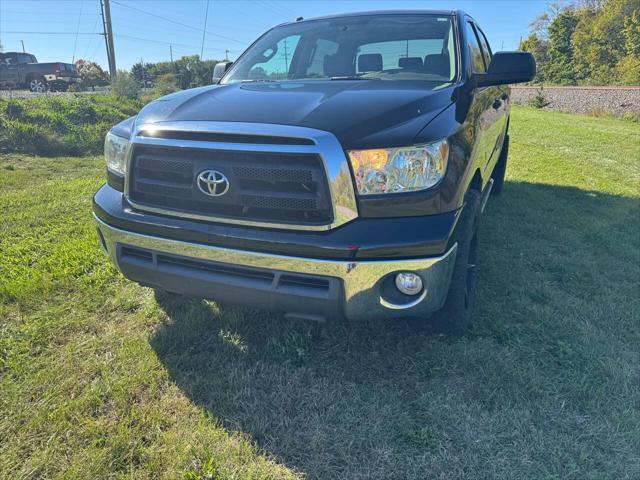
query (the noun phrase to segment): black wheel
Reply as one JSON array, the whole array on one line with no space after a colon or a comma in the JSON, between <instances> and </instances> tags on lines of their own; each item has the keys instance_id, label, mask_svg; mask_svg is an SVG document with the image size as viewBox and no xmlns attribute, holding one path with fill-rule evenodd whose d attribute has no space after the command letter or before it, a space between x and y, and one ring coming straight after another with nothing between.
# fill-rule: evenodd
<instances>
[{"instance_id":1,"label":"black wheel","mask_svg":"<svg viewBox=\"0 0 640 480\"><path fill-rule=\"evenodd\" d=\"M491 193L495 195L499 195L501 194L506 172L508 156L509 146L509 135L505 135L501 152L499 159L495 166L491 177L494 183L492 188Z\"/></svg>"},{"instance_id":2,"label":"black wheel","mask_svg":"<svg viewBox=\"0 0 640 480\"><path fill-rule=\"evenodd\" d=\"M434 331L459 336L466 334L471 326L476 293L476 269L478 254L478 229L481 207L481 193L475 190L470 190L465 197L465 204L460 222L455 235L457 246L456 260L448 294L443 308L433 314L428 326Z\"/></svg>"},{"instance_id":3,"label":"black wheel","mask_svg":"<svg viewBox=\"0 0 640 480\"><path fill-rule=\"evenodd\" d=\"M49 86L46 80L42 77L35 77L31 78L28 85L31 92L37 93L41 93L45 92L49 90Z\"/></svg>"},{"instance_id":4,"label":"black wheel","mask_svg":"<svg viewBox=\"0 0 640 480\"><path fill-rule=\"evenodd\" d=\"M50 90L53 92L66 92L68 89L68 84L64 82L56 82L52 84L51 85Z\"/></svg>"}]
</instances>

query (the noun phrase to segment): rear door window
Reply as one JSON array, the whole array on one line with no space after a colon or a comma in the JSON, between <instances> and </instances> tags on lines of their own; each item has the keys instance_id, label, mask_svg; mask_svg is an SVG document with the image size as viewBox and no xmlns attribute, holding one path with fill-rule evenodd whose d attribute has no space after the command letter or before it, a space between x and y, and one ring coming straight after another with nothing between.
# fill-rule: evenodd
<instances>
[{"instance_id":1,"label":"rear door window","mask_svg":"<svg viewBox=\"0 0 640 480\"><path fill-rule=\"evenodd\" d=\"M420 59L421 64L426 55L440 55L443 50L443 39L412 39L410 40L403 40L368 44L360 46L356 57L365 54L380 54L382 57L382 70L387 71L400 68L402 63L400 59L405 58ZM358 65L357 57L356 65Z\"/></svg>"}]
</instances>

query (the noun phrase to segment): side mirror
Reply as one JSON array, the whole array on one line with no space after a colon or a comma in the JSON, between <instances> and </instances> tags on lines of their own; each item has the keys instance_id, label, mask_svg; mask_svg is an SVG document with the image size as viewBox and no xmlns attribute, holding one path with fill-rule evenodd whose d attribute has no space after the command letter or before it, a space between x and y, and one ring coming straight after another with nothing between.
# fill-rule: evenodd
<instances>
[{"instance_id":1,"label":"side mirror","mask_svg":"<svg viewBox=\"0 0 640 480\"><path fill-rule=\"evenodd\" d=\"M219 82L224 75L227 70L232 66L232 62L218 62L214 67L212 78L212 82L215 84L219 83Z\"/></svg>"},{"instance_id":2,"label":"side mirror","mask_svg":"<svg viewBox=\"0 0 640 480\"><path fill-rule=\"evenodd\" d=\"M481 87L526 82L532 80L536 73L536 65L535 60L532 54L528 52L497 52L493 56L490 64L487 73L474 75L477 87Z\"/></svg>"}]
</instances>

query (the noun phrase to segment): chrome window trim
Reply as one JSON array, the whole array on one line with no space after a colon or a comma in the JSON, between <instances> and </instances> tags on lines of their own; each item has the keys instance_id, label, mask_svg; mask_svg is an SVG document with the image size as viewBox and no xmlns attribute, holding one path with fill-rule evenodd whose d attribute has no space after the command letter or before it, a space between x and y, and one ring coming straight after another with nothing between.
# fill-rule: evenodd
<instances>
[{"instance_id":1,"label":"chrome window trim","mask_svg":"<svg viewBox=\"0 0 640 480\"><path fill-rule=\"evenodd\" d=\"M329 132L305 127L256 123L201 121L173 121L165 122L136 124L130 139L129 149L127 153L124 195L127 201L136 209L170 216L232 224L278 229L322 231L331 230L358 217L356 198L349 164L345 153L336 137ZM153 207L137 203L130 198L130 183L132 163L132 153L135 145L153 145L177 148L193 148L215 150L227 150L259 152L315 154L321 158L327 179L333 211L333 222L322 225L304 225L291 223L265 222L195 214ZM295 145L217 142L161 138L139 135L143 131L149 132L163 131L204 132L226 134L239 134L281 137L303 138L312 140L315 145ZM342 182L343 193L339 191L341 171L348 175L348 182Z\"/></svg>"}]
</instances>

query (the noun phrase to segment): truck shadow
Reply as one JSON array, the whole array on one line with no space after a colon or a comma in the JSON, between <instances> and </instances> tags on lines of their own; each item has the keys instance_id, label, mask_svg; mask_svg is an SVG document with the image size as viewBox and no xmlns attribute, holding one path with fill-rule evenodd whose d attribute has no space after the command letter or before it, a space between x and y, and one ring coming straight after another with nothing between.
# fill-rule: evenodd
<instances>
[{"instance_id":1,"label":"truck shadow","mask_svg":"<svg viewBox=\"0 0 640 480\"><path fill-rule=\"evenodd\" d=\"M246 433L259 449L284 464L313 478L420 478L426 470L447 476L444 450L473 448L484 462L493 456L491 443L479 446L470 432L489 435L512 428L513 417L501 417L503 407L528 409L530 399L514 386L530 381L551 389L560 379L549 375L539 357L548 354L551 337L573 342L571 333L584 316L607 332L606 320L593 310L599 302L620 302L610 291L604 298L598 291L609 275L601 268L606 264L624 276L623 266L633 263L633 253L620 253L621 243L636 251L640 200L565 187L523 183L507 183L502 197L490 199L481 228L480 284L474 333L462 339L416 334L402 321L317 324L289 321L272 314L235 307L222 306L206 301L157 294L157 301L168 318L149 340L175 383L197 406L213 415L226 429ZM576 357L570 368L581 369L582 356L588 359L589 351L576 343L571 351ZM517 348L524 337L528 348Z\"/></svg>"}]
</instances>

